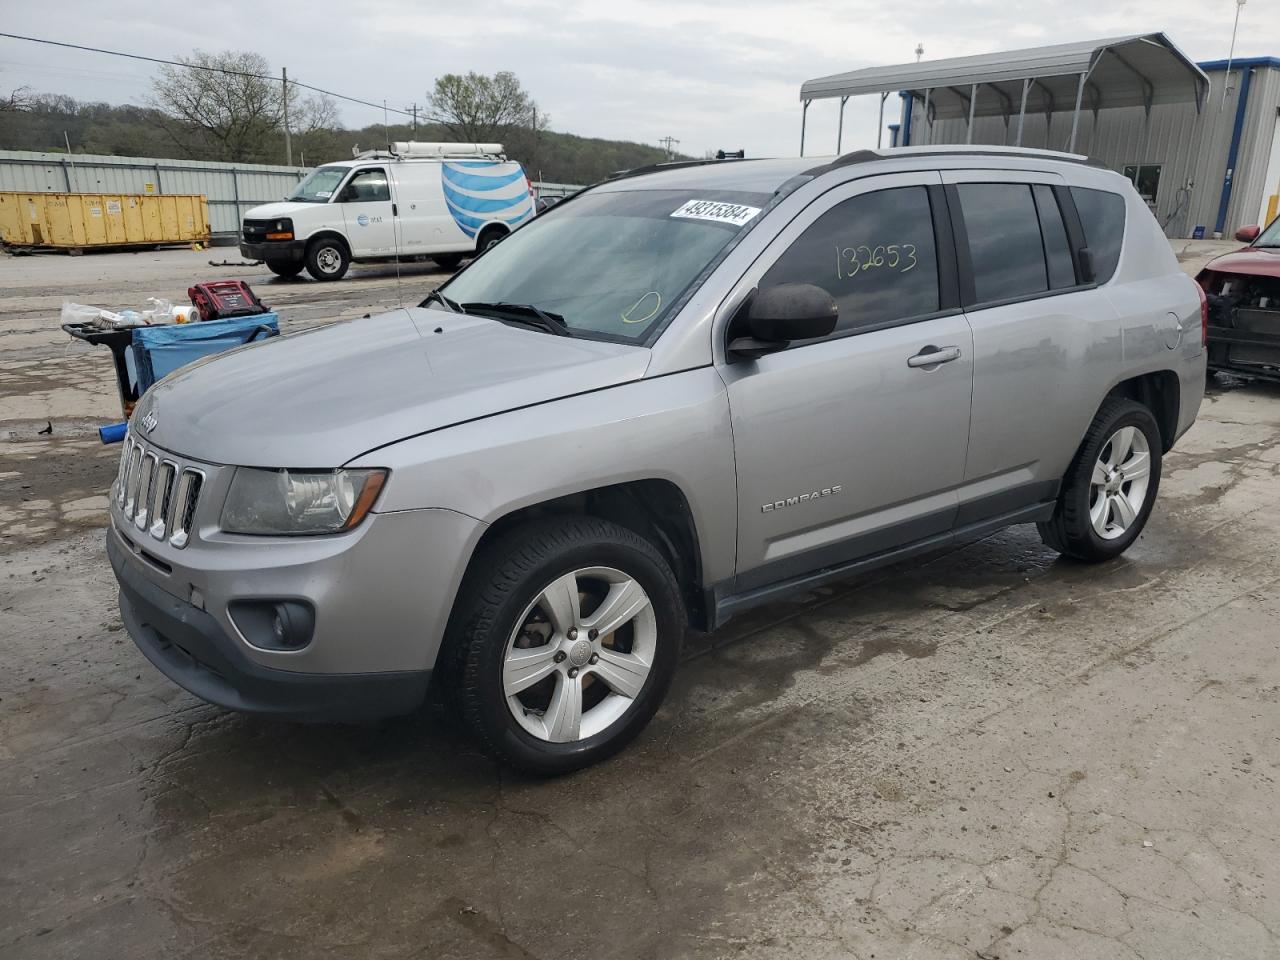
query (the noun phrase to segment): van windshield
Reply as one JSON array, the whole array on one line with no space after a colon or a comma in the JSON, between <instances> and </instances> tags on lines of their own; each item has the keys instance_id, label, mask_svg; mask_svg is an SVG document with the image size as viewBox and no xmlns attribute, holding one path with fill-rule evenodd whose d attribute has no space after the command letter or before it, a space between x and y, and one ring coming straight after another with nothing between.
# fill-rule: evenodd
<instances>
[{"instance_id":1,"label":"van windshield","mask_svg":"<svg viewBox=\"0 0 1280 960\"><path fill-rule=\"evenodd\" d=\"M344 177L349 171L347 167L333 166L323 166L316 169L302 181L286 199L291 201L327 203Z\"/></svg>"},{"instance_id":2,"label":"van windshield","mask_svg":"<svg viewBox=\"0 0 1280 960\"><path fill-rule=\"evenodd\" d=\"M697 277L768 204L769 193L704 190L638 190L590 193L559 206L517 230L440 289L455 304L527 304L561 318L574 336L639 343L661 326Z\"/></svg>"}]
</instances>

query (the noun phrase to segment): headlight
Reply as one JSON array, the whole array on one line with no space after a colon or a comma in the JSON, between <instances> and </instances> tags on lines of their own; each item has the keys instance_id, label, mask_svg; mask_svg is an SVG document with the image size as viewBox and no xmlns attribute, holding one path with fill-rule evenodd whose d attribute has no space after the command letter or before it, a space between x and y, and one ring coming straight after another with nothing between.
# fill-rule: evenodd
<instances>
[{"instance_id":1,"label":"headlight","mask_svg":"<svg viewBox=\"0 0 1280 960\"><path fill-rule=\"evenodd\" d=\"M285 218L274 221L269 227L266 236L266 240L292 240L294 236L292 220L289 218Z\"/></svg>"},{"instance_id":2,"label":"headlight","mask_svg":"<svg viewBox=\"0 0 1280 960\"><path fill-rule=\"evenodd\" d=\"M230 533L266 535L308 535L334 533L352 529L362 521L374 504L387 476L384 469L343 469L321 472L241 468L236 469L222 512L221 528Z\"/></svg>"}]
</instances>

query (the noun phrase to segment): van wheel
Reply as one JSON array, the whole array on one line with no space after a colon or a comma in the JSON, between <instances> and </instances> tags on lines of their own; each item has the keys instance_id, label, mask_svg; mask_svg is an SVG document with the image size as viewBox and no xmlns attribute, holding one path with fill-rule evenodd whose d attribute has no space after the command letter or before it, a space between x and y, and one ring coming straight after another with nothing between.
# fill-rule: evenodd
<instances>
[{"instance_id":1,"label":"van wheel","mask_svg":"<svg viewBox=\"0 0 1280 960\"><path fill-rule=\"evenodd\" d=\"M285 278L289 278L296 277L302 270L304 265L301 261L283 260L267 260L266 265L270 271L278 276Z\"/></svg>"},{"instance_id":2,"label":"van wheel","mask_svg":"<svg viewBox=\"0 0 1280 960\"><path fill-rule=\"evenodd\" d=\"M480 235L477 242L476 254L480 255L501 241L507 234L502 229L495 227L488 227Z\"/></svg>"},{"instance_id":3,"label":"van wheel","mask_svg":"<svg viewBox=\"0 0 1280 960\"><path fill-rule=\"evenodd\" d=\"M1133 543L1144 527L1156 499L1161 473L1161 437L1155 418L1145 406L1129 399L1115 398L1105 402L1095 418L1067 474L1052 519L1037 525L1044 544L1064 554L1086 562L1100 562L1119 556Z\"/></svg>"},{"instance_id":4,"label":"van wheel","mask_svg":"<svg viewBox=\"0 0 1280 960\"><path fill-rule=\"evenodd\" d=\"M442 661L450 691L468 729L487 752L521 770L538 775L563 774L595 763L617 752L646 726L665 696L676 667L685 626L685 614L674 574L655 546L632 531L603 520L583 517L554 519L513 532L479 555L452 617Z\"/></svg>"},{"instance_id":5,"label":"van wheel","mask_svg":"<svg viewBox=\"0 0 1280 960\"><path fill-rule=\"evenodd\" d=\"M336 281L344 276L349 266L350 258L344 245L336 239L322 238L312 242L307 249L305 260L306 271L317 281Z\"/></svg>"}]
</instances>

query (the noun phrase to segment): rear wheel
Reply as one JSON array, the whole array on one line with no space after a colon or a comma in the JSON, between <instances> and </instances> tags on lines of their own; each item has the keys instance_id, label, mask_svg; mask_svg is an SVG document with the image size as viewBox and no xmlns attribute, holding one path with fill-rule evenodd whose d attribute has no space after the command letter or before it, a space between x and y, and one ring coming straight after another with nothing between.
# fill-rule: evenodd
<instances>
[{"instance_id":1,"label":"rear wheel","mask_svg":"<svg viewBox=\"0 0 1280 960\"><path fill-rule=\"evenodd\" d=\"M336 281L344 276L349 266L350 258L345 246L342 242L331 238L322 238L311 242L307 249L305 264L308 273L317 281Z\"/></svg>"},{"instance_id":2,"label":"rear wheel","mask_svg":"<svg viewBox=\"0 0 1280 960\"><path fill-rule=\"evenodd\" d=\"M279 276L285 278L289 278L296 277L302 270L304 265L301 261L285 260L267 260L266 265L270 271Z\"/></svg>"},{"instance_id":3,"label":"rear wheel","mask_svg":"<svg viewBox=\"0 0 1280 960\"><path fill-rule=\"evenodd\" d=\"M1121 397L1104 402L1066 476L1052 519L1037 525L1044 543L1066 555L1089 562L1101 562L1122 554L1140 534L1154 505L1161 474L1161 438L1158 426L1148 407Z\"/></svg>"},{"instance_id":4,"label":"rear wheel","mask_svg":"<svg viewBox=\"0 0 1280 960\"><path fill-rule=\"evenodd\" d=\"M499 227L490 226L480 233L477 241L476 254L480 255L501 241L508 234Z\"/></svg>"},{"instance_id":5,"label":"rear wheel","mask_svg":"<svg viewBox=\"0 0 1280 960\"><path fill-rule=\"evenodd\" d=\"M444 669L466 726L488 752L522 770L539 775L561 774L593 764L615 753L644 728L664 698L677 664L685 622L679 591L670 568L654 545L628 529L595 518L564 518L520 530L484 551L452 620Z\"/></svg>"}]
</instances>

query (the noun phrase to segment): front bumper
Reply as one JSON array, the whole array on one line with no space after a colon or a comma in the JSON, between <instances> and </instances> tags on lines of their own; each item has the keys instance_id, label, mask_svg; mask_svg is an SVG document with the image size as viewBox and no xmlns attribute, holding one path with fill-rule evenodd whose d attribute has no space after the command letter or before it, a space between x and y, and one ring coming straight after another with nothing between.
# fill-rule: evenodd
<instances>
[{"instance_id":1,"label":"front bumper","mask_svg":"<svg viewBox=\"0 0 1280 960\"><path fill-rule=\"evenodd\" d=\"M107 530L107 553L120 586L119 603L124 625L143 654L172 681L203 700L228 709L298 720L362 720L411 712L423 702L431 670L366 673L302 673L265 667L247 658L240 640L229 635L214 617L190 603L177 599L148 580L114 529Z\"/></svg>"},{"instance_id":2,"label":"front bumper","mask_svg":"<svg viewBox=\"0 0 1280 960\"><path fill-rule=\"evenodd\" d=\"M247 259L266 261L281 261L295 263L303 261L305 254L306 244L303 240L250 242L241 240L239 247L242 256Z\"/></svg>"}]
</instances>

